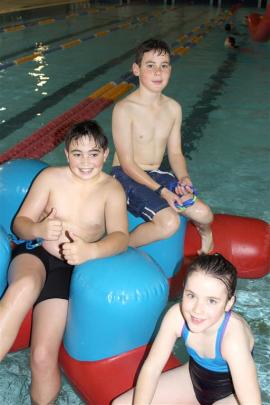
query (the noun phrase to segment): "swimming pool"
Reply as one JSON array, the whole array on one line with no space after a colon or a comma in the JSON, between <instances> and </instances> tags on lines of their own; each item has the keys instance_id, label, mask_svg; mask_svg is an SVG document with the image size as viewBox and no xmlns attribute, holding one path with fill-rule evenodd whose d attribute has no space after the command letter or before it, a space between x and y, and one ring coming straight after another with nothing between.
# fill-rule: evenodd
<instances>
[{"instance_id":1,"label":"swimming pool","mask_svg":"<svg viewBox=\"0 0 270 405\"><path fill-rule=\"evenodd\" d=\"M31 20L17 20L26 26L20 30L0 32L0 58L2 69L0 64L0 155L44 125L85 98L94 91L110 81L118 81L121 76L129 72L135 45L148 37L158 35L174 46L180 46L179 38L212 18L218 17L219 10L205 6L178 5L174 8L144 4L120 7L99 5L74 10L80 15L69 18L58 10L55 21L50 21L50 17L55 17L53 8L44 10L42 17L48 21L40 24L40 14L31 13ZM269 189L267 179L269 171L269 143L268 139L269 115L269 60L270 56L269 45L252 43L243 24L244 17L250 10L241 8L236 16L237 28L241 34L235 38L241 46L239 50L228 50L223 47L225 35L222 22L218 25L218 19L214 20L212 28L202 27L204 35L199 43L189 41L191 49L186 54L175 59L173 63L173 75L166 93L179 101L183 108L183 143L192 177L203 199L217 212L257 217L269 221ZM267 298L268 276L260 280L239 280L237 308L250 323L256 338L255 356L265 404L270 403L270 381L267 375L269 360L269 314ZM8 355L0 366L0 403L11 404L18 403L29 404L28 388L30 377L26 351ZM65 382L57 404L81 404L80 399ZM60 145L44 156L44 160L51 164L64 164L63 146ZM111 121L112 105L97 115L97 119L111 138ZM33 61L26 62L19 58L39 52ZM106 170L110 171L111 159L106 163ZM180 347L176 347L176 352L183 357ZM70 46L73 39L80 39L81 43L75 42ZM194 37L189 35L185 42ZM110 139L112 157L113 145ZM14 61L22 62L17 65Z\"/></svg>"}]
</instances>

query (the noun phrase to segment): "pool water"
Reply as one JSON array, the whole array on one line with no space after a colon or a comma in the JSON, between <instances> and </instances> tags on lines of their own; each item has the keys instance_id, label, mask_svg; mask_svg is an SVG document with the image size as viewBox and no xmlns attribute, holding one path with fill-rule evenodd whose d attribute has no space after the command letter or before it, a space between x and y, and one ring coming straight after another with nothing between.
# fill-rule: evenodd
<instances>
[{"instance_id":1,"label":"pool water","mask_svg":"<svg viewBox=\"0 0 270 405\"><path fill-rule=\"evenodd\" d=\"M270 104L270 43L255 43L250 40L244 21L244 16L255 10L243 8L233 17L239 34L235 37L240 49L230 50L224 48L224 23L216 24L205 35L188 53L174 60L172 78L165 93L181 103L183 110L183 145L192 179L199 191L200 197L210 205L214 212L256 217L270 222L269 200L270 194L268 185L270 146L269 140ZM0 155L32 133L85 98L94 91L110 81L118 81L121 76L129 71L133 60L134 48L138 43L151 36L161 37L175 47L179 37L218 15L223 11L203 5L177 4L175 8L146 3L120 7L99 5L76 10L80 15L68 19L64 8L62 15L58 8L55 23L44 25L37 24L41 16L32 12L29 24L17 15L17 20L25 22L25 28L16 32L0 32L0 89ZM256 340L254 355L265 405L270 403L269 348L270 325L268 291L270 276L257 280L239 280L236 308L250 324ZM0 402L4 404L29 404L30 371L28 365L28 349L19 353L9 354L0 366ZM110 139L111 158L106 163L105 170L109 173L114 149L111 136L111 123L112 105L96 116ZM57 404L81 404L82 402L65 379ZM44 161L54 165L66 164L62 144L43 157ZM14 61L37 50L41 53L32 61L14 65ZM82 43L70 48L62 47L68 42L78 37ZM176 344L175 352L183 360L185 356L180 342ZM44 9L42 18L54 17L54 8ZM105 30L109 31L106 36L92 34ZM119 28L119 24L129 22L128 26Z\"/></svg>"}]
</instances>

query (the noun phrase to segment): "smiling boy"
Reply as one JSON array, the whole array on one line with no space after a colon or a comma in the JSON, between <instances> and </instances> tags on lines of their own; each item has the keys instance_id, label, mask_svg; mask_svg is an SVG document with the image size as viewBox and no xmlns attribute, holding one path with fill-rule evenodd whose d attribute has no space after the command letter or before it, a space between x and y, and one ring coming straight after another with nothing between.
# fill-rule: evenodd
<instances>
[{"instance_id":1,"label":"smiling boy","mask_svg":"<svg viewBox=\"0 0 270 405\"><path fill-rule=\"evenodd\" d=\"M198 199L194 198L192 182L189 176L181 145L181 130L182 114L180 105L174 100L161 93L167 85L171 74L170 49L164 41L149 39L137 47L136 59L132 66L133 74L139 78L139 88L117 103L113 112L112 129L116 152L114 157L112 173L122 184L126 192L128 208L134 215L142 217L145 222L132 231L130 237L130 245L136 247L169 237L174 234L180 225L180 214L191 219L199 231L202 241L201 248L198 253L208 253L214 247L210 225L213 219L212 213L209 207ZM173 174L169 172L162 172L160 168L166 149ZM187 200L191 201L191 204L187 204Z\"/></svg>"},{"instance_id":2,"label":"smiling boy","mask_svg":"<svg viewBox=\"0 0 270 405\"><path fill-rule=\"evenodd\" d=\"M22 321L30 308L34 305L31 344L31 360L32 380L31 395L33 404L45 405L53 403L60 389L60 371L58 365L58 353L64 331L67 313L70 281L73 267L86 261L119 253L127 248L128 240L126 204L125 196L121 186L116 180L102 171L104 163L109 153L107 139L99 125L94 121L84 121L73 126L66 137L65 144L65 152L69 166L47 168L35 179L25 200L15 218L13 228L15 235L25 240L38 239L33 249L27 250L27 243L21 244L14 249L9 270L9 286L0 302L0 360L7 353L16 336Z\"/></svg>"}]
</instances>

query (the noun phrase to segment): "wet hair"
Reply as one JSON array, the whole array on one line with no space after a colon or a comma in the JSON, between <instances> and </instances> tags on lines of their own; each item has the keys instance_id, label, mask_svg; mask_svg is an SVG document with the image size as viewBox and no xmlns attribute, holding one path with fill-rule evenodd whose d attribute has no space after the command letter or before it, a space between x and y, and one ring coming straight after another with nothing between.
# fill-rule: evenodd
<instances>
[{"instance_id":1,"label":"wet hair","mask_svg":"<svg viewBox=\"0 0 270 405\"><path fill-rule=\"evenodd\" d=\"M70 128L66 136L65 141L65 147L68 152L70 145L72 141L79 142L77 141L83 137L87 137L93 139L94 139L96 145L102 148L104 152L108 147L108 140L103 131L96 121L92 120L87 120L75 124Z\"/></svg>"},{"instance_id":2,"label":"wet hair","mask_svg":"<svg viewBox=\"0 0 270 405\"><path fill-rule=\"evenodd\" d=\"M236 42L234 37L233 36L229 36L228 39L232 47L236 47Z\"/></svg>"},{"instance_id":3,"label":"wet hair","mask_svg":"<svg viewBox=\"0 0 270 405\"><path fill-rule=\"evenodd\" d=\"M151 38L143 42L137 47L136 52L135 59L135 63L140 66L143 58L144 53L151 51L157 52L159 56L160 55L163 54L167 54L171 57L171 53L169 45L164 41L157 39Z\"/></svg>"},{"instance_id":4,"label":"wet hair","mask_svg":"<svg viewBox=\"0 0 270 405\"><path fill-rule=\"evenodd\" d=\"M225 31L227 31L227 32L231 31L231 24L227 23L226 23L224 27Z\"/></svg>"},{"instance_id":5,"label":"wet hair","mask_svg":"<svg viewBox=\"0 0 270 405\"><path fill-rule=\"evenodd\" d=\"M235 267L226 259L222 255L217 253L212 255L202 255L195 259L188 268L183 282L184 288L188 279L192 273L197 272L203 272L206 274L218 279L223 282L227 290L228 296L228 300L234 296L236 288L237 280L237 271Z\"/></svg>"}]
</instances>

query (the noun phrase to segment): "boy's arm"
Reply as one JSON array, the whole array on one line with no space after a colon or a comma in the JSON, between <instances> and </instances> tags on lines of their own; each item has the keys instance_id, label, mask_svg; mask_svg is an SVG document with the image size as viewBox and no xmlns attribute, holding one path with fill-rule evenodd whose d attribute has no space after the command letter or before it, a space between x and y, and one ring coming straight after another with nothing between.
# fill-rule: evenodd
<instances>
[{"instance_id":1,"label":"boy's arm","mask_svg":"<svg viewBox=\"0 0 270 405\"><path fill-rule=\"evenodd\" d=\"M46 207L50 191L50 184L51 168L42 171L34 181L22 205L15 218L13 225L13 232L19 237L23 239L29 240L37 238L40 238L48 240L57 240L62 232L62 223L56 217L56 213L55 209L52 209L48 216L40 221L40 218Z\"/></svg>"},{"instance_id":2,"label":"boy's arm","mask_svg":"<svg viewBox=\"0 0 270 405\"><path fill-rule=\"evenodd\" d=\"M160 184L156 182L142 169L138 166L134 160L132 140L132 123L126 107L124 103L120 102L114 107L112 121L112 127L113 137L117 155L121 166L124 172L131 178L137 182L144 185L154 191L160 189ZM161 190L161 195L176 212L179 212L174 203L181 204L181 201L176 194L165 188Z\"/></svg>"},{"instance_id":3,"label":"boy's arm","mask_svg":"<svg viewBox=\"0 0 270 405\"><path fill-rule=\"evenodd\" d=\"M187 167L185 158L182 151L181 140L182 111L180 106L177 102L173 102L173 106L175 118L174 124L171 131L167 144L168 157L171 168L177 178L179 182L188 185L192 185L189 175ZM185 190L180 190L184 193L185 193Z\"/></svg>"},{"instance_id":4,"label":"boy's arm","mask_svg":"<svg viewBox=\"0 0 270 405\"><path fill-rule=\"evenodd\" d=\"M103 257L118 254L127 249L129 240L126 198L124 191L122 187L117 180L113 180L114 183L113 190L109 195L106 203L105 210L106 232L106 236L102 240L98 242L98 257Z\"/></svg>"},{"instance_id":5,"label":"boy's arm","mask_svg":"<svg viewBox=\"0 0 270 405\"><path fill-rule=\"evenodd\" d=\"M236 395L240 405L261 405L261 398L255 363L250 350L249 340L246 332L240 324L239 327L225 340L224 338L224 351L223 355L229 366Z\"/></svg>"},{"instance_id":6,"label":"boy's arm","mask_svg":"<svg viewBox=\"0 0 270 405\"><path fill-rule=\"evenodd\" d=\"M180 311L179 304L172 306L166 314L162 322L160 329L147 358L143 365L139 375L136 387L133 405L146 405L150 404L154 396L160 375L171 353L176 340L180 336L183 324L183 319Z\"/></svg>"}]
</instances>

